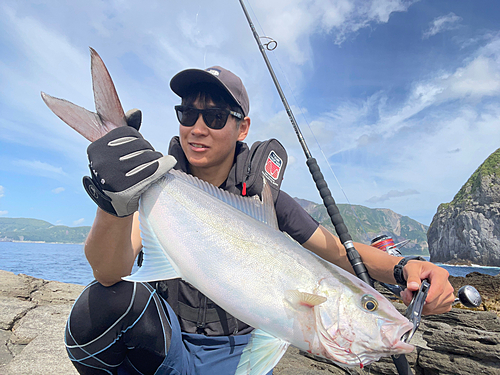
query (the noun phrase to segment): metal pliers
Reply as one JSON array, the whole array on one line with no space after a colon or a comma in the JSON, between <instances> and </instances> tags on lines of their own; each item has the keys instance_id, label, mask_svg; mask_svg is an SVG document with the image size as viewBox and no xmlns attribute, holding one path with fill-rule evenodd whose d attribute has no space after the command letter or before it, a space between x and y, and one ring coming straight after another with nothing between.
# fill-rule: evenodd
<instances>
[{"instance_id":1,"label":"metal pliers","mask_svg":"<svg viewBox=\"0 0 500 375\"><path fill-rule=\"evenodd\" d=\"M422 310L429 290L430 284L425 278L421 283L419 290L413 294L412 302L408 306L405 315L408 320L413 323L413 328L409 331L403 335L401 340L406 343L410 341L415 332L419 327L422 315Z\"/></svg>"}]
</instances>

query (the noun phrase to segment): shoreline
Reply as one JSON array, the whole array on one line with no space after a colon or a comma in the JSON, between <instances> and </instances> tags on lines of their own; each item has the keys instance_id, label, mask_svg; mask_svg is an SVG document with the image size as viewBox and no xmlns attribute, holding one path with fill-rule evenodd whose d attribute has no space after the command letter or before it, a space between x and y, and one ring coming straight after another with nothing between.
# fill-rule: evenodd
<instances>
[{"instance_id":1,"label":"shoreline","mask_svg":"<svg viewBox=\"0 0 500 375\"><path fill-rule=\"evenodd\" d=\"M474 262L467 260L469 261L455 261L435 262L432 263L436 264L442 264L448 266L456 266L475 267L481 267L496 268L500 268L500 265L485 265L473 263Z\"/></svg>"},{"instance_id":2,"label":"shoreline","mask_svg":"<svg viewBox=\"0 0 500 375\"><path fill-rule=\"evenodd\" d=\"M488 265L476 264L469 260L465 261L466 260L460 261L462 260L455 261L451 260L447 261L434 261L429 260L434 264L438 264L448 266L460 266L478 268L482 267L489 268L500 268L500 265ZM76 243L72 242L54 242L40 241L20 240L8 239L4 238L0 238L0 243L4 242L7 243L17 243L40 244L54 244L77 245L84 245L85 242ZM419 254L411 254L409 255L404 255L406 256L421 255ZM430 257L430 255L425 255L426 257Z\"/></svg>"},{"instance_id":3,"label":"shoreline","mask_svg":"<svg viewBox=\"0 0 500 375\"><path fill-rule=\"evenodd\" d=\"M72 305L85 286L41 279L25 275L0 270L0 374L5 375L43 375L47 374L60 375L78 375L67 355L64 346L64 332L66 320ZM435 316L423 317L420 327L411 343L418 347L406 357L416 373L432 373L438 375L456 375L456 365L460 363L460 375L486 373L500 373L500 366L497 359L500 355L500 319L491 311L475 311L453 308L451 312ZM291 346L273 371L277 375L345 375L349 374L362 375L367 374L365 369L352 368L345 370L339 366L317 358L313 358ZM376 362L367 367L372 375L394 374L395 368L389 356ZM500 277L485 275L479 277L488 286L492 280L500 283ZM454 288L457 281L470 283L470 278L458 277L453 280ZM404 313L406 307L398 302L393 302L397 309ZM493 285L491 291L500 298L497 285Z\"/></svg>"},{"instance_id":4,"label":"shoreline","mask_svg":"<svg viewBox=\"0 0 500 375\"><path fill-rule=\"evenodd\" d=\"M80 245L84 245L84 242L79 243L67 242L53 242L41 241L17 240L10 240L12 239L6 240L0 239L0 243L4 243L2 242L9 243L25 243L48 244L55 244Z\"/></svg>"}]
</instances>

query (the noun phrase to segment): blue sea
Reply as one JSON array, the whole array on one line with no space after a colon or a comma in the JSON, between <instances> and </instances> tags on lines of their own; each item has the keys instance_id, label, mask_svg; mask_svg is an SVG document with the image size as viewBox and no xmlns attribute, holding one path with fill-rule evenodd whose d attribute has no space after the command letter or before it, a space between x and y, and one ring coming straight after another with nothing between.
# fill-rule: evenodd
<instances>
[{"instance_id":1,"label":"blue sea","mask_svg":"<svg viewBox=\"0 0 500 375\"><path fill-rule=\"evenodd\" d=\"M85 285L93 280L92 270L85 258L82 244L24 243L26 242L0 242L0 269L12 272L18 274L20 273L43 279ZM453 276L464 276L472 272L478 272L491 275L498 275L500 272L500 267L462 266L441 265Z\"/></svg>"}]
</instances>

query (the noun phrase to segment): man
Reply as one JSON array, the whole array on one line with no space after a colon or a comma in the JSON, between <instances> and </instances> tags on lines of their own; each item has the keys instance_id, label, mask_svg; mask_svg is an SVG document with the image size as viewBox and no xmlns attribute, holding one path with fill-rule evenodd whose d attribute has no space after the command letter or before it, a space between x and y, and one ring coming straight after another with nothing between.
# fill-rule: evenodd
<instances>
[{"instance_id":1,"label":"man","mask_svg":"<svg viewBox=\"0 0 500 375\"><path fill-rule=\"evenodd\" d=\"M231 316L187 283L177 280L150 284L125 282L120 279L130 274L135 260L142 247L137 215L138 197L147 186L173 167L172 156L161 156L138 132L139 125L130 120L131 127L119 127L90 145L88 151L93 178L84 178L84 186L99 206L94 223L85 244L85 253L97 279L87 287L75 303L66 327L66 342L68 353L78 371L83 374L145 374L234 373L242 351L247 344L252 328ZM218 66L205 70L191 69L180 72L170 82L172 90L182 98L182 105L175 107L180 124L179 137L172 140L169 152L177 161L176 168L229 191L242 194L247 187L234 171L246 166L248 147L243 143L250 127L248 94L240 79L231 72ZM355 244L371 276L386 283L407 282L408 287L403 294L404 303L409 303L412 291L418 290L421 280L427 278L431 283L424 314L448 312L454 299L447 272L431 263L414 260L403 260L404 267L396 267L402 259L385 254L366 245ZM279 227L308 249L325 259L353 272L340 241L315 221L287 194L281 191L274 198Z\"/></svg>"}]
</instances>

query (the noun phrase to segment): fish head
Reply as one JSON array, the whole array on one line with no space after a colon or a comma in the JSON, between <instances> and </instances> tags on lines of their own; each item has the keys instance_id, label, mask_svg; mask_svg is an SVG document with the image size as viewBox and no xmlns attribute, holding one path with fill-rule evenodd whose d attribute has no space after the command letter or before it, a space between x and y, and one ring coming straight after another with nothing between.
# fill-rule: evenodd
<instances>
[{"instance_id":1,"label":"fish head","mask_svg":"<svg viewBox=\"0 0 500 375\"><path fill-rule=\"evenodd\" d=\"M314 306L315 324L317 339L317 353L313 353L347 366L358 366L362 367L376 361L385 356L409 353L413 350L413 346L401 341L402 335L412 329L413 325L407 318L400 314L392 304L385 297L363 282L354 277L349 280L343 280L339 285L339 280L334 278L326 278L319 283L318 294L326 297L326 301L320 305Z\"/></svg>"}]
</instances>

